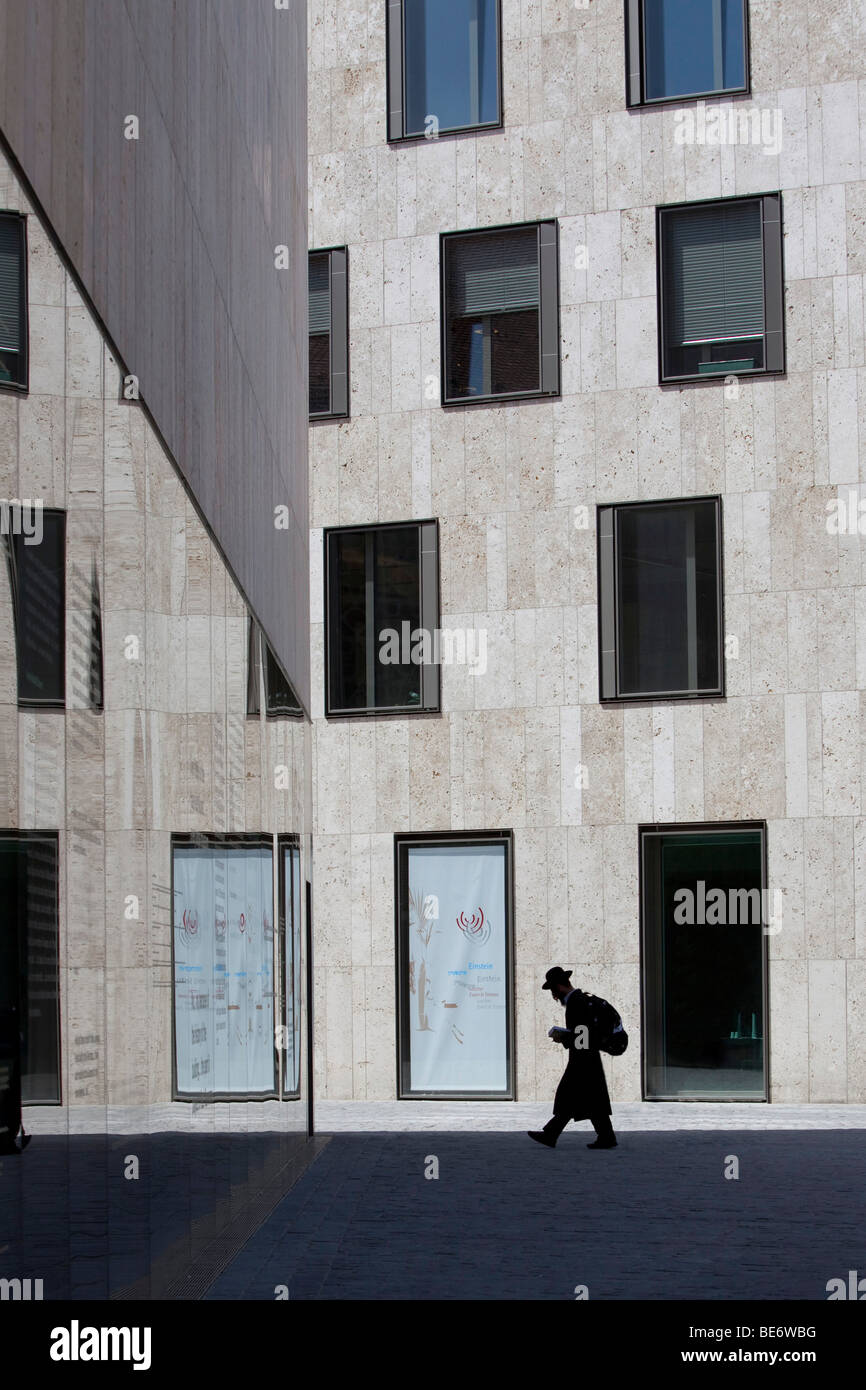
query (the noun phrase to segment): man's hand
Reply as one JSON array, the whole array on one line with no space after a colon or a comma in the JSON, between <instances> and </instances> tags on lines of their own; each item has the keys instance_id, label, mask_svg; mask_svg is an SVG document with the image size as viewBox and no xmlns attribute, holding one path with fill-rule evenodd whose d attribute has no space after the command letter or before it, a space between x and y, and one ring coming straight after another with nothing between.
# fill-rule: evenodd
<instances>
[{"instance_id":1,"label":"man's hand","mask_svg":"<svg viewBox=\"0 0 866 1390\"><path fill-rule=\"evenodd\" d=\"M549 1031L548 1036L555 1041L560 1042L570 1034L570 1030L559 1026L554 1026Z\"/></svg>"}]
</instances>

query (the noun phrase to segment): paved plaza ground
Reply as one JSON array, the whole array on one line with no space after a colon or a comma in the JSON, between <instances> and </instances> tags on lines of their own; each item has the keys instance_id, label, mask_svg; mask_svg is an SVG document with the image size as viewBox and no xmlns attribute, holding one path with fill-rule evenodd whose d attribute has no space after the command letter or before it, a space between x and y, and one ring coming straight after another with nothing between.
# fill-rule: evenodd
<instances>
[{"instance_id":1,"label":"paved plaza ground","mask_svg":"<svg viewBox=\"0 0 866 1390\"><path fill-rule=\"evenodd\" d=\"M316 1110L317 1135L312 1142L267 1130L276 1121L264 1107L214 1106L185 1117L179 1133L176 1106L148 1113L147 1133L138 1112L84 1115L32 1109L24 1118L36 1133L29 1150L0 1168L0 1276L44 1279L44 1298L149 1298L224 1300L343 1299L571 1300L583 1285L590 1299L825 1300L827 1280L866 1266L866 1107L636 1104L613 1106L619 1148L589 1152L590 1125L571 1125L553 1151L534 1144L524 1134L548 1118L539 1104L395 1103L320 1103ZM123 1177L129 1154L139 1157L139 1178Z\"/></svg>"}]
</instances>

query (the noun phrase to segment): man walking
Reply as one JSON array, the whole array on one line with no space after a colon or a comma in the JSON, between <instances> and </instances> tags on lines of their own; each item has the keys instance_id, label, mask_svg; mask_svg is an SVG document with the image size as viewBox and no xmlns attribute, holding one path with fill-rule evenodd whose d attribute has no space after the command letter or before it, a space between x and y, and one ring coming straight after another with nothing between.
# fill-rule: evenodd
<instances>
[{"instance_id":1,"label":"man walking","mask_svg":"<svg viewBox=\"0 0 866 1390\"><path fill-rule=\"evenodd\" d=\"M556 1091L553 1116L542 1131L529 1131L529 1138L552 1148L571 1118L577 1120L589 1119L596 1131L596 1140L586 1146L591 1149L610 1149L618 1145L611 1123L611 1107L600 1053L590 1034L592 1014L587 995L569 983L572 972L557 966L548 970L542 989L549 990L565 1009L565 1028L553 1027L548 1035L568 1049L569 1055L566 1069Z\"/></svg>"}]
</instances>

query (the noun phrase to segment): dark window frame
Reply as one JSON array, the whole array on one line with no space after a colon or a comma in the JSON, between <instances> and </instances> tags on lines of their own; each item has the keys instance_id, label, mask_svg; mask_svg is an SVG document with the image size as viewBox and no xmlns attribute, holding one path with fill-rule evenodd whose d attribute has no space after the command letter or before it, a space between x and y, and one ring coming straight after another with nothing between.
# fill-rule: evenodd
<instances>
[{"instance_id":1,"label":"dark window frame","mask_svg":"<svg viewBox=\"0 0 866 1390\"><path fill-rule=\"evenodd\" d=\"M420 521L415 520L324 528L323 534L324 640L325 651L324 672L324 708L326 718L361 718L388 715L411 716L441 713L441 682L439 665L432 662L421 666L421 702L417 705L384 706L372 705L350 709L331 707L331 638L338 626L335 620L335 604L330 591L330 539L334 536L358 533L371 537L374 533L394 529L417 528L420 588L421 626L429 631L438 629L441 617L439 524L437 519L428 518ZM369 572L370 550L368 545L366 564L365 585L370 586L372 582ZM368 689L370 676L368 667Z\"/></svg>"},{"instance_id":2,"label":"dark window frame","mask_svg":"<svg viewBox=\"0 0 866 1390\"><path fill-rule=\"evenodd\" d=\"M404 60L404 0L388 0L386 20L386 127L388 143L394 145L415 142L430 142L431 138L422 133L405 134L405 120L406 104ZM498 121L438 130L436 139L453 138L472 132L498 131L504 128L502 9L501 0L496 0L498 102Z\"/></svg>"},{"instance_id":3,"label":"dark window frame","mask_svg":"<svg viewBox=\"0 0 866 1390\"><path fill-rule=\"evenodd\" d=\"M349 332L348 309L348 249L346 245L328 248L311 248L308 252L308 263L313 256L328 256L330 304L329 352L330 356L329 381L330 410L307 414L311 423L346 419L350 416L349 397ZM308 321L308 356L310 334Z\"/></svg>"},{"instance_id":4,"label":"dark window frame","mask_svg":"<svg viewBox=\"0 0 866 1390\"><path fill-rule=\"evenodd\" d=\"M724 98L751 95L750 44L750 8L748 0L741 0L743 11L744 83L743 87L712 90L659 98L649 98L645 95L646 83L646 68L644 34L644 0L625 0L625 49L626 103L627 109L638 109L642 107L675 106L707 98Z\"/></svg>"},{"instance_id":5,"label":"dark window frame","mask_svg":"<svg viewBox=\"0 0 866 1390\"><path fill-rule=\"evenodd\" d=\"M651 953L648 938L650 927L649 923L647 881L648 856L646 846L649 838L720 832L759 831L761 839L762 888L769 888L768 822L759 820L687 823L647 823L638 825L639 954L641 1038L641 1099L650 1103L675 1101L682 1104L693 1103L684 1097L665 1098L649 1094L648 1071L651 1048L649 1034L651 1023L648 999L648 976ZM764 1098L735 1095L718 1097L719 1103L748 1103L761 1104L770 1102L770 1048L769 953L768 934L762 931L762 950L763 1066Z\"/></svg>"},{"instance_id":6,"label":"dark window frame","mask_svg":"<svg viewBox=\"0 0 866 1390\"><path fill-rule=\"evenodd\" d=\"M19 587L20 583L13 535L4 536L13 612L13 624L16 654L17 706L22 709L51 709L62 711L66 709L66 656L67 586L66 565L68 552L67 537L67 513L65 509L53 507L39 507L43 516L57 516L63 519L61 531L61 561L60 566L62 619L61 623L59 663L59 683L63 692L60 698L39 699L21 694L21 660L19 638Z\"/></svg>"},{"instance_id":7,"label":"dark window frame","mask_svg":"<svg viewBox=\"0 0 866 1390\"><path fill-rule=\"evenodd\" d=\"M246 711L247 717L260 719L263 705L266 719L303 719L304 711L290 682L257 621L249 613L248 622L247 670L247 692ZM269 659L277 666L287 686L295 697L297 708L277 705L272 696L268 681L268 665Z\"/></svg>"},{"instance_id":8,"label":"dark window frame","mask_svg":"<svg viewBox=\"0 0 866 1390\"><path fill-rule=\"evenodd\" d=\"M440 401L443 408L557 398L561 395L561 353L559 251L559 223L557 217L510 224L440 233L439 261L440 275ZM454 239L519 231L527 228L536 228L538 232L539 268L539 388L528 391L475 396L452 397L447 394L449 314L447 283L447 243Z\"/></svg>"},{"instance_id":9,"label":"dark window frame","mask_svg":"<svg viewBox=\"0 0 866 1390\"><path fill-rule=\"evenodd\" d=\"M396 1099L401 1100L453 1100L516 1101L516 999L515 976L515 855L513 830L504 829L487 831L400 832L394 833L394 871L395 951L397 966L395 986L396 1040ZM404 891L407 883L408 855L405 851L412 845L482 845L505 844L505 957L507 1089L500 1092L458 1091L436 1092L409 1090L403 1082L410 1076L409 1007L407 992L408 905Z\"/></svg>"},{"instance_id":10,"label":"dark window frame","mask_svg":"<svg viewBox=\"0 0 866 1390\"><path fill-rule=\"evenodd\" d=\"M599 504L597 510L598 671L599 703L605 705L689 700L694 701L726 699L726 677L724 627L724 556L723 511L721 494L696 497L661 499L614 504ZM707 502L714 503L716 512L717 580L718 686L697 691L636 693L621 693L620 686L619 592L616 515L626 510L655 507L672 509Z\"/></svg>"},{"instance_id":11,"label":"dark window frame","mask_svg":"<svg viewBox=\"0 0 866 1390\"><path fill-rule=\"evenodd\" d=\"M0 390L14 392L27 395L29 391L29 303L28 280L28 240L27 215L17 210L4 210L0 211L0 219L16 220L19 226L21 260L20 265L19 288L20 297L19 306L21 329L21 347L18 353L20 368L17 380L11 381L0 380Z\"/></svg>"},{"instance_id":12,"label":"dark window frame","mask_svg":"<svg viewBox=\"0 0 866 1390\"><path fill-rule=\"evenodd\" d=\"M305 946L304 929L305 907L304 878L300 871L302 867L300 835L296 833L279 833L277 837L278 910L276 914L278 937L279 1008L274 1011L279 1014L280 1025L287 1029L287 999L286 984L287 966L286 939L290 929L286 911L287 893L291 887L286 874L285 849L296 849L299 855L300 909L300 922L297 934L300 959L293 962L293 975L298 984L297 1008L301 1015L301 1025L299 1030L298 1081L298 1089L287 1089L287 1049L280 1050L279 1075L280 1099L284 1101L298 1101L302 1099L303 1085L303 1066L305 1055L306 1039L304 1035L303 1018L307 1005L304 995L305 961Z\"/></svg>"},{"instance_id":13,"label":"dark window frame","mask_svg":"<svg viewBox=\"0 0 866 1390\"><path fill-rule=\"evenodd\" d=\"M272 1039L274 1084L271 1091L243 1092L180 1092L178 1088L177 1071L175 924L174 912L175 892L175 849L186 847L210 847L220 844L227 848L265 848L271 851L272 892L277 892L275 859L278 853L274 835L253 832L173 832L170 837L170 894L171 986L171 1099L178 1102L195 1103L238 1102L281 1099L279 1055L275 1038ZM282 968L282 961L279 956L276 902L274 920L275 951L275 986L278 982L277 975ZM275 1027L280 1011L280 1000L275 991L274 1006Z\"/></svg>"},{"instance_id":14,"label":"dark window frame","mask_svg":"<svg viewBox=\"0 0 866 1390\"><path fill-rule=\"evenodd\" d=\"M786 371L784 251L783 245L782 192L778 191L657 206L656 213L657 336L659 385L724 383L728 375L741 378L784 375ZM665 355L668 329L664 265L665 257L665 223L678 213L697 208L717 208L750 202L760 204L763 253L762 260L764 308L764 366L733 372L665 374Z\"/></svg>"}]
</instances>

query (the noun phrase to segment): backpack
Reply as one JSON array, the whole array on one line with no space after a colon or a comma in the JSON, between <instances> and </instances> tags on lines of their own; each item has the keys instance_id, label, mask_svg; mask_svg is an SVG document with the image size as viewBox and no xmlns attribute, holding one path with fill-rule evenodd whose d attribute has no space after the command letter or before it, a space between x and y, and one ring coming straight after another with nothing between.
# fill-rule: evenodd
<instances>
[{"instance_id":1,"label":"backpack","mask_svg":"<svg viewBox=\"0 0 866 1390\"><path fill-rule=\"evenodd\" d=\"M621 1056L628 1046L628 1035L624 1029L620 1015L609 1002L597 996L588 994L584 996L591 1014L590 1035L594 1046L612 1056Z\"/></svg>"}]
</instances>

